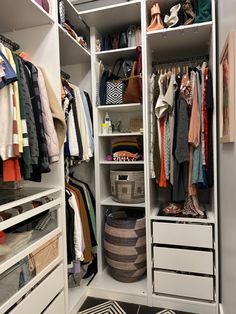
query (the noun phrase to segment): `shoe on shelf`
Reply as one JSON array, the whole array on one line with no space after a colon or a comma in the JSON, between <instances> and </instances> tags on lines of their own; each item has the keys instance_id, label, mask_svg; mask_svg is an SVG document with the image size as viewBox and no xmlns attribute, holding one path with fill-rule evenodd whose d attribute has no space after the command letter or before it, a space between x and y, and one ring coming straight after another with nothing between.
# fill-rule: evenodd
<instances>
[{"instance_id":1,"label":"shoe on shelf","mask_svg":"<svg viewBox=\"0 0 236 314\"><path fill-rule=\"evenodd\" d=\"M211 7L211 0L198 0L197 5L197 15L195 21L195 23L200 23L207 22L212 20Z\"/></svg>"},{"instance_id":2,"label":"shoe on shelf","mask_svg":"<svg viewBox=\"0 0 236 314\"><path fill-rule=\"evenodd\" d=\"M167 26L169 28L177 26L177 25L179 21L179 19L178 14L181 8L181 4L180 3L175 5L170 9L170 15L165 15L164 22Z\"/></svg>"},{"instance_id":3,"label":"shoe on shelf","mask_svg":"<svg viewBox=\"0 0 236 314\"><path fill-rule=\"evenodd\" d=\"M184 0L182 5L183 13L183 20L184 18L183 24L185 25L189 25L194 23L196 17L191 0Z\"/></svg>"},{"instance_id":4,"label":"shoe on shelf","mask_svg":"<svg viewBox=\"0 0 236 314\"><path fill-rule=\"evenodd\" d=\"M164 28L164 25L162 21L161 15L160 8L158 3L157 3L153 5L151 9L151 22L149 26L147 27L147 31L149 32L151 31L160 30Z\"/></svg>"}]
</instances>

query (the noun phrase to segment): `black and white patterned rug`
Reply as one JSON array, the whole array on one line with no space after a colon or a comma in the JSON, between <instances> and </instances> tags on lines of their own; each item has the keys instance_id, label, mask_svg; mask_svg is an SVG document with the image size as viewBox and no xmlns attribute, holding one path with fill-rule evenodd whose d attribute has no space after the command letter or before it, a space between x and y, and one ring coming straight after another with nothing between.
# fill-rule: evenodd
<instances>
[{"instance_id":1,"label":"black and white patterned rug","mask_svg":"<svg viewBox=\"0 0 236 314\"><path fill-rule=\"evenodd\" d=\"M128 313L122 309L122 307L115 301L108 301L92 307L88 309L78 312L78 314L130 314L132 313ZM176 314L174 311L165 309L167 310L162 310L158 312L155 313L157 314Z\"/></svg>"}]
</instances>

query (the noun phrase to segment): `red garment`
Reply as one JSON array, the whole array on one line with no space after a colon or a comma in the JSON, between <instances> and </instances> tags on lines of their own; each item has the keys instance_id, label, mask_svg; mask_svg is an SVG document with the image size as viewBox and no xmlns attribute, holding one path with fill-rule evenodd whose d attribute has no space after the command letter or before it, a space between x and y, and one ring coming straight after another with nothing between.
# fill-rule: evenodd
<instances>
[{"instance_id":1,"label":"red garment","mask_svg":"<svg viewBox=\"0 0 236 314\"><path fill-rule=\"evenodd\" d=\"M2 231L0 231L0 244L3 244L5 241L5 233Z\"/></svg>"},{"instance_id":2,"label":"red garment","mask_svg":"<svg viewBox=\"0 0 236 314\"><path fill-rule=\"evenodd\" d=\"M15 157L17 158L13 158L3 161L3 182L20 181L21 179L21 174L19 162L19 158Z\"/></svg>"},{"instance_id":3,"label":"red garment","mask_svg":"<svg viewBox=\"0 0 236 314\"><path fill-rule=\"evenodd\" d=\"M209 68L205 68L204 75L204 80L203 85L204 83L203 96L203 109L202 107L203 113L203 125L204 143L204 153L206 165L206 170L208 170L209 161L208 158L208 145L209 147L208 138L208 120L207 101L207 86L208 74Z\"/></svg>"},{"instance_id":4,"label":"red garment","mask_svg":"<svg viewBox=\"0 0 236 314\"><path fill-rule=\"evenodd\" d=\"M165 172L164 155L164 130L165 116L160 119L160 124L161 142L161 152L160 171L160 175L159 186L162 187L168 187L169 185L168 181L167 181Z\"/></svg>"}]
</instances>

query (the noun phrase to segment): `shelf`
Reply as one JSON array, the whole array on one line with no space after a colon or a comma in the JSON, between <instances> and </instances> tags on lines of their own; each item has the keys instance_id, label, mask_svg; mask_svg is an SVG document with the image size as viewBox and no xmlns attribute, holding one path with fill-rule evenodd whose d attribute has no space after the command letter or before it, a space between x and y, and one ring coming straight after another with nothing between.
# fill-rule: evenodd
<instances>
[{"instance_id":1,"label":"shelf","mask_svg":"<svg viewBox=\"0 0 236 314\"><path fill-rule=\"evenodd\" d=\"M80 15L87 25L93 26L102 34L106 34L107 32L111 33L115 31L124 29L133 24L138 25L141 23L141 0L136 0L132 1L103 7L90 10L83 11L79 11Z\"/></svg>"},{"instance_id":2,"label":"shelf","mask_svg":"<svg viewBox=\"0 0 236 314\"><path fill-rule=\"evenodd\" d=\"M81 63L89 63L90 61L90 52L79 44L62 26L58 24L59 30L59 34L60 54L60 58L61 66L76 64Z\"/></svg>"},{"instance_id":3,"label":"shelf","mask_svg":"<svg viewBox=\"0 0 236 314\"><path fill-rule=\"evenodd\" d=\"M6 259L3 260L0 264L0 273L2 273L14 265L28 255L51 239L55 236L60 234L62 230L61 229L61 228L52 229L54 230L49 229L44 231L34 231L30 240L25 246L19 247L19 251L15 251L8 255Z\"/></svg>"},{"instance_id":4,"label":"shelf","mask_svg":"<svg viewBox=\"0 0 236 314\"><path fill-rule=\"evenodd\" d=\"M89 38L89 27L84 23L79 14L77 10L74 5L69 1L71 0L64 0L64 1L66 16L69 20L72 25L77 29L78 29L81 35L86 36L86 34Z\"/></svg>"},{"instance_id":5,"label":"shelf","mask_svg":"<svg viewBox=\"0 0 236 314\"><path fill-rule=\"evenodd\" d=\"M120 282L111 277L111 276L108 272L107 268L102 272L104 273L97 274L91 283L90 286L91 289L96 289L103 290L115 293L119 293L138 296L146 296L147 294L147 280L148 279L144 278L138 281L132 283L128 283Z\"/></svg>"},{"instance_id":6,"label":"shelf","mask_svg":"<svg viewBox=\"0 0 236 314\"><path fill-rule=\"evenodd\" d=\"M112 206L129 207L137 207L141 208L145 207L145 203L131 203L133 204L127 203L122 203L116 202L110 197L107 198L103 200L101 200L100 205L108 206Z\"/></svg>"},{"instance_id":7,"label":"shelf","mask_svg":"<svg viewBox=\"0 0 236 314\"><path fill-rule=\"evenodd\" d=\"M166 56L168 55L168 59L177 59L183 57L183 50L186 57L191 57L208 54L210 41L211 43L212 22L204 22L206 23L195 24L168 29L159 30L150 32L147 32L147 39L149 43L151 48L155 54L155 56L159 61L166 60Z\"/></svg>"},{"instance_id":8,"label":"shelf","mask_svg":"<svg viewBox=\"0 0 236 314\"><path fill-rule=\"evenodd\" d=\"M0 32L3 33L12 32L18 30L54 23L54 19L39 5L35 1L31 0L22 0L18 1L12 0L1 0L0 21Z\"/></svg>"},{"instance_id":9,"label":"shelf","mask_svg":"<svg viewBox=\"0 0 236 314\"><path fill-rule=\"evenodd\" d=\"M61 192L61 188L31 188L27 187L22 189L11 191L10 195L8 190L0 190L0 211L3 211L20 205L29 202L42 197L48 196L57 192Z\"/></svg>"},{"instance_id":10,"label":"shelf","mask_svg":"<svg viewBox=\"0 0 236 314\"><path fill-rule=\"evenodd\" d=\"M159 212L159 208L153 208L151 212L151 218L152 220L161 221L181 222L197 223L210 224L214 224L215 222L215 220L212 212L207 212L207 218L197 218L183 217L179 217L161 216L157 215L157 212Z\"/></svg>"},{"instance_id":11,"label":"shelf","mask_svg":"<svg viewBox=\"0 0 236 314\"><path fill-rule=\"evenodd\" d=\"M138 161L122 161L124 162L120 161L121 162L117 161L100 161L100 164L103 165L143 165L144 163L144 161L142 160Z\"/></svg>"},{"instance_id":12,"label":"shelf","mask_svg":"<svg viewBox=\"0 0 236 314\"><path fill-rule=\"evenodd\" d=\"M83 301L83 297L86 296L88 287L87 285L91 279L91 277L90 277L86 279L82 279L79 286L78 287L70 288L68 289L69 305L69 314L72 314L77 313L80 306Z\"/></svg>"},{"instance_id":13,"label":"shelf","mask_svg":"<svg viewBox=\"0 0 236 314\"><path fill-rule=\"evenodd\" d=\"M107 105L97 106L97 107L100 111L115 112L125 112L142 111L142 104L140 103L130 103L132 104L127 104L111 105Z\"/></svg>"},{"instance_id":14,"label":"shelf","mask_svg":"<svg viewBox=\"0 0 236 314\"><path fill-rule=\"evenodd\" d=\"M143 136L143 133L139 132L130 132L126 133L119 133L103 134L99 134L99 137L115 137L130 136Z\"/></svg>"},{"instance_id":15,"label":"shelf","mask_svg":"<svg viewBox=\"0 0 236 314\"><path fill-rule=\"evenodd\" d=\"M96 52L96 56L105 64L111 64L113 65L118 58L122 58L125 60L134 60L136 57L137 56L136 51L136 47L130 47L126 48L116 49L111 50Z\"/></svg>"}]
</instances>

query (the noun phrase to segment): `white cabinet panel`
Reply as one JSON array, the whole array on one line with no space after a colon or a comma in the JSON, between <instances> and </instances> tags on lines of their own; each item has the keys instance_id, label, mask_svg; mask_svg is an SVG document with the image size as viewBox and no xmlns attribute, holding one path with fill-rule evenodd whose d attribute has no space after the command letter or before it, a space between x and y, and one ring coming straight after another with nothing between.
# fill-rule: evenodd
<instances>
[{"instance_id":1,"label":"white cabinet panel","mask_svg":"<svg viewBox=\"0 0 236 314\"><path fill-rule=\"evenodd\" d=\"M187 224L169 223L157 222L153 222L153 243L160 244L164 244L185 246L196 247L209 248L213 248L213 234L211 225Z\"/></svg>"},{"instance_id":2,"label":"white cabinet panel","mask_svg":"<svg viewBox=\"0 0 236 314\"><path fill-rule=\"evenodd\" d=\"M214 300L213 278L200 276L188 275L158 271L154 271L154 292L159 293L178 296L202 299L207 300Z\"/></svg>"},{"instance_id":3,"label":"white cabinet panel","mask_svg":"<svg viewBox=\"0 0 236 314\"><path fill-rule=\"evenodd\" d=\"M153 247L153 260L154 268L158 268L170 270L173 270L189 272L205 274L213 275L213 252L202 251L182 249L169 248L159 247Z\"/></svg>"}]
</instances>

